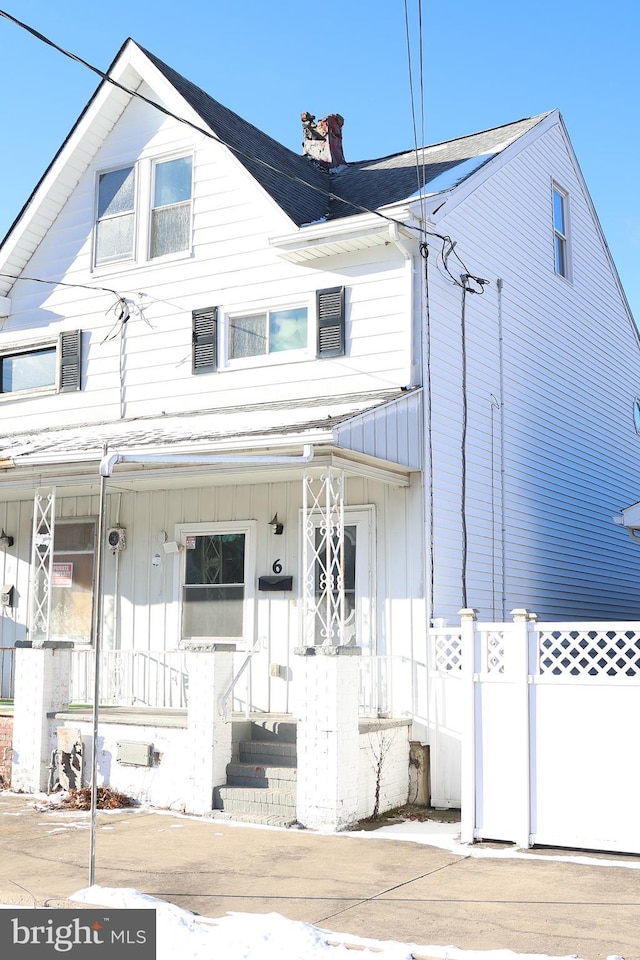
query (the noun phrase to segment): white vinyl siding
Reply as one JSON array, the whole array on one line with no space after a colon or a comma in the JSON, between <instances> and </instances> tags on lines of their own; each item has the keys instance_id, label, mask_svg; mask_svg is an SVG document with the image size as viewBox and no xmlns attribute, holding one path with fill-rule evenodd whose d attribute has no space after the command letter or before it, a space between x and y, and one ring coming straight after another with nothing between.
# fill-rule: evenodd
<instances>
[{"instance_id":1,"label":"white vinyl siding","mask_svg":"<svg viewBox=\"0 0 640 960\"><path fill-rule=\"evenodd\" d=\"M640 550L611 518L623 505L637 501L640 451L630 412L637 389L631 358L638 358L638 342L580 180L558 124L499 170L437 225L438 232L458 239L457 249L471 271L491 280L483 296L466 298L468 417L466 451L467 505L467 599L483 619L507 619L512 609L525 606L544 619L636 616L640 605ZM434 552L436 587L436 615L454 621L461 603L462 526L461 522L462 388L460 357L460 291L433 269L430 290L432 325L433 444L435 512ZM572 284L558 284L550 264L550 173L562 183L571 199ZM504 281L500 298L497 280Z\"/></svg>"},{"instance_id":2,"label":"white vinyl siding","mask_svg":"<svg viewBox=\"0 0 640 960\"><path fill-rule=\"evenodd\" d=\"M41 428L59 423L65 408L71 421L102 422L119 418L123 407L129 417L188 412L245 404L248 390L256 403L401 388L411 380L409 293L404 260L395 248L383 246L328 261L325 267L290 264L269 247L268 238L289 228L290 222L226 151L212 140L203 142L183 126L136 100L128 106L32 258L25 273L29 276L57 276L63 281L127 291L133 309L123 333L114 321L111 294L64 286L36 289L26 281L17 281L12 290L12 314L4 329L20 330L41 320L43 310L49 318L61 316L85 330L87 351L81 410L68 393L66 406L55 412L44 403L31 402L20 429ZM181 156L193 156L192 247L188 252L142 262L131 260L101 266L92 274L91 226L95 216L96 171L122 169L135 159L138 165ZM219 318L307 304L309 341L306 351L283 351L260 362L239 361L221 377L192 376L192 312L216 305ZM348 287L346 326L347 355L316 360L316 290ZM121 346L124 378L120 384ZM141 189L138 210L144 209Z\"/></svg>"}]
</instances>

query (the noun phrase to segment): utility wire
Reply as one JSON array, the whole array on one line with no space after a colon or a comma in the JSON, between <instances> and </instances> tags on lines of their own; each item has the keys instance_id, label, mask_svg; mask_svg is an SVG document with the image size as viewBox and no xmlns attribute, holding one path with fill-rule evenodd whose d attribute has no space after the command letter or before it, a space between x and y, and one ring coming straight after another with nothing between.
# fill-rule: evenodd
<instances>
[{"instance_id":1,"label":"utility wire","mask_svg":"<svg viewBox=\"0 0 640 960\"><path fill-rule=\"evenodd\" d=\"M75 62L85 67L107 82L129 95L143 101L168 117L186 125L206 137L224 146L237 156L259 164L285 178L300 184L330 200L336 200L362 213L367 213L420 234L422 229L357 203L350 201L339 195L315 185L296 175L288 173L260 158L231 145L208 129L174 113L160 104L138 92L127 87L87 61L62 47L43 34L1 9L0 15L44 43Z\"/></svg>"}]
</instances>

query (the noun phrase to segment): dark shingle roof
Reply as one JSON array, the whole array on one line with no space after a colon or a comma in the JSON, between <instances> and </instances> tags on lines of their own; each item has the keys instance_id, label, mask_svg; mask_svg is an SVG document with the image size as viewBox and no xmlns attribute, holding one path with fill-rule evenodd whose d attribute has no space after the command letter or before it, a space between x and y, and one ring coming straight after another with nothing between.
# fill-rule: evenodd
<instances>
[{"instance_id":1,"label":"dark shingle roof","mask_svg":"<svg viewBox=\"0 0 640 960\"><path fill-rule=\"evenodd\" d=\"M499 127L446 142L377 159L350 163L342 170L332 174L331 188L334 193L353 204L373 209L409 198L424 186L429 193L429 184L446 172L450 171L473 158L488 160L537 124L545 115L524 119ZM357 211L347 204L334 199L330 209L330 218L347 216ZM470 175L473 170L466 170L466 175ZM472 169L478 169L479 163Z\"/></svg>"},{"instance_id":2,"label":"dark shingle roof","mask_svg":"<svg viewBox=\"0 0 640 960\"><path fill-rule=\"evenodd\" d=\"M421 149L416 164L416 151L412 150L378 159L356 162L330 173L307 158L293 152L221 104L145 49L145 54L223 142L229 147L252 175L298 226L318 220L342 218L406 199L441 174L474 157L490 158L530 129L544 117L538 116Z\"/></svg>"},{"instance_id":3,"label":"dark shingle roof","mask_svg":"<svg viewBox=\"0 0 640 960\"><path fill-rule=\"evenodd\" d=\"M187 80L148 51L144 50L145 54L226 146L230 148L254 178L273 198L297 225L321 219L328 214L330 183L328 172L287 148L214 99L199 87Z\"/></svg>"}]
</instances>

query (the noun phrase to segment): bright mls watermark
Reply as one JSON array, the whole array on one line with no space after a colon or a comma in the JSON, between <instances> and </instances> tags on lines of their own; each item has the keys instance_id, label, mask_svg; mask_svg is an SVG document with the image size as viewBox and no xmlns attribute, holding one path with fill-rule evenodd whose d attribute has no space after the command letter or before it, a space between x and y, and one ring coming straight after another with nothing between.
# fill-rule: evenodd
<instances>
[{"instance_id":1,"label":"bright mls watermark","mask_svg":"<svg viewBox=\"0 0 640 960\"><path fill-rule=\"evenodd\" d=\"M156 960L156 914L154 909L31 909L0 909L0 956L13 960L36 960L64 956L86 960L128 960Z\"/></svg>"}]
</instances>

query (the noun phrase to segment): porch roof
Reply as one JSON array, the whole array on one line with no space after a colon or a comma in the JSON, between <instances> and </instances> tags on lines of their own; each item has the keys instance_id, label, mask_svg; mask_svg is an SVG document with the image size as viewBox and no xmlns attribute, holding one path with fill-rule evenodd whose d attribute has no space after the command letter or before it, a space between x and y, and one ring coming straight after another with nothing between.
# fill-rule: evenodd
<instances>
[{"instance_id":1,"label":"porch roof","mask_svg":"<svg viewBox=\"0 0 640 960\"><path fill-rule=\"evenodd\" d=\"M192 478L194 486L204 470L211 475L211 463L198 463L198 457L227 456L300 456L302 445L312 445L317 462L329 455L342 461L340 465L357 473L368 472L394 482L407 482L408 473L420 468L419 418L420 414L420 391L393 390L222 408L203 413L141 418L18 433L0 440L0 500L15 499L28 487L53 485L91 488L99 483L99 465L106 451L139 458L141 462L118 466L118 480L151 487ZM261 464L242 465L239 461L215 468L221 482L252 482L259 471L261 480L273 480L292 471L285 465ZM174 458L163 463L160 458Z\"/></svg>"}]
</instances>

